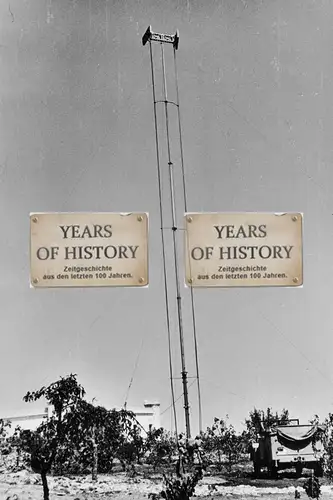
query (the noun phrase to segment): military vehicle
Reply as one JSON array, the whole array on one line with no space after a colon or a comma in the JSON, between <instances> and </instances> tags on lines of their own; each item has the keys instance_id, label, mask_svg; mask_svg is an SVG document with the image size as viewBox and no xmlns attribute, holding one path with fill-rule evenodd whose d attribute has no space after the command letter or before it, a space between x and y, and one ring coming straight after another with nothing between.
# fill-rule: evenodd
<instances>
[{"instance_id":1,"label":"military vehicle","mask_svg":"<svg viewBox=\"0 0 333 500\"><path fill-rule=\"evenodd\" d=\"M252 443L251 456L256 477L260 475L261 469L267 468L270 477L276 477L279 470L295 468L298 478L302 473L303 468L314 469L314 472L317 477L322 477L323 473L323 445L320 439L320 435L323 430L319 425L299 425L299 419L291 419L288 424L280 425L278 424L267 430L261 428L257 442Z\"/></svg>"}]
</instances>

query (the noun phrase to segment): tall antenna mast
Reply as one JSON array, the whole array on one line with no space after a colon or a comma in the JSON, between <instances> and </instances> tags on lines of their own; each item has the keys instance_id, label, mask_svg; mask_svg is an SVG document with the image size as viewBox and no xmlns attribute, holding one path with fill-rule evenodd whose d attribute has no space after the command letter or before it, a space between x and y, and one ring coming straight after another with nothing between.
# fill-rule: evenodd
<instances>
[{"instance_id":1,"label":"tall antenna mast","mask_svg":"<svg viewBox=\"0 0 333 500\"><path fill-rule=\"evenodd\" d=\"M162 241L164 247L163 226L163 214L161 198L160 173L160 161L157 118L156 108L158 103L164 104L165 116L166 143L167 149L168 168L172 225L172 236L176 290L178 325L180 343L181 365L182 369L181 374L183 390L183 395L185 415L186 438L189 439L191 436L188 393L188 387L187 374L185 360L184 334L183 329L182 304L180 286L177 241L177 220L175 196L175 190L174 167L171 156L170 132L168 108L169 104L178 106L180 105L168 100L167 90L166 69L164 51L164 44L173 44L174 51L178 49L179 39L178 31L173 35L160 34L152 32L150 25L141 39L144 46L149 41L152 78L155 129L155 135L159 184L160 206ZM163 99L158 101L156 99L155 83L152 46L153 41L159 42L161 50L162 76ZM173 397L173 405L175 413L174 395L172 380L172 374L170 374ZM163 249L164 272L165 270L165 254ZM171 355L169 343L169 356ZM170 360L170 372L172 364Z\"/></svg>"}]
</instances>

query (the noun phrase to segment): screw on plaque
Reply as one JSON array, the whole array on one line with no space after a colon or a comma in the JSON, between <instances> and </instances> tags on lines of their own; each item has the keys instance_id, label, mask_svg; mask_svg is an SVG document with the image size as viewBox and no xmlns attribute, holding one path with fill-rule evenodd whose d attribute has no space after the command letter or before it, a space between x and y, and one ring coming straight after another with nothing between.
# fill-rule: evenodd
<instances>
[{"instance_id":1,"label":"screw on plaque","mask_svg":"<svg viewBox=\"0 0 333 500\"><path fill-rule=\"evenodd\" d=\"M38 219L36 216L32 218L32 221L35 223L39 222L38 221Z\"/></svg>"},{"instance_id":2,"label":"screw on plaque","mask_svg":"<svg viewBox=\"0 0 333 500\"><path fill-rule=\"evenodd\" d=\"M38 284L39 281L38 278L34 278L32 281L34 285Z\"/></svg>"},{"instance_id":3,"label":"screw on plaque","mask_svg":"<svg viewBox=\"0 0 333 500\"><path fill-rule=\"evenodd\" d=\"M144 283L144 281L145 281L143 277L140 277L138 281L140 282L138 283Z\"/></svg>"},{"instance_id":4,"label":"screw on plaque","mask_svg":"<svg viewBox=\"0 0 333 500\"><path fill-rule=\"evenodd\" d=\"M189 216L188 218L187 216L187 222L189 222L189 223L193 221L193 218Z\"/></svg>"},{"instance_id":5,"label":"screw on plaque","mask_svg":"<svg viewBox=\"0 0 333 500\"><path fill-rule=\"evenodd\" d=\"M299 283L297 282L299 281L297 277L295 277L294 279L293 277L293 282L295 283Z\"/></svg>"},{"instance_id":6,"label":"screw on plaque","mask_svg":"<svg viewBox=\"0 0 333 500\"><path fill-rule=\"evenodd\" d=\"M298 220L297 216L293 216L292 219L292 221L296 222Z\"/></svg>"},{"instance_id":7,"label":"screw on plaque","mask_svg":"<svg viewBox=\"0 0 333 500\"><path fill-rule=\"evenodd\" d=\"M137 217L137 219L140 223L143 219L143 218L141 215Z\"/></svg>"},{"instance_id":8,"label":"screw on plaque","mask_svg":"<svg viewBox=\"0 0 333 500\"><path fill-rule=\"evenodd\" d=\"M191 278L189 278L188 281L189 284L192 284L193 283L193 279Z\"/></svg>"}]
</instances>

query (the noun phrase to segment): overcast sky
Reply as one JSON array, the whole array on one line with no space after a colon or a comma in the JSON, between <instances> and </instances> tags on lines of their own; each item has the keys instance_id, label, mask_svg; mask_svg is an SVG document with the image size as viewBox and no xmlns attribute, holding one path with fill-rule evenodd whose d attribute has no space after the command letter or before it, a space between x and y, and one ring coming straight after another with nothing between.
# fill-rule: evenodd
<instances>
[{"instance_id":1,"label":"overcast sky","mask_svg":"<svg viewBox=\"0 0 333 500\"><path fill-rule=\"evenodd\" d=\"M13 0L0 2L1 101L0 214L2 240L0 248L1 413L5 416L27 410L23 395L74 371L92 399L108 407L122 406L136 362L137 366L128 398L128 406L141 406L146 399L160 401L164 427L171 427L170 396L164 299L149 50L140 39L150 23L154 31L172 34L179 28L178 71L189 211L222 212L227 211L304 212L304 288L203 289L194 291L199 351L204 427L212 423L213 417L227 414L238 428L252 407L289 408L291 415L305 422L316 413L323 417L333 410L332 308L333 246L332 211L333 4L328 0L57 0ZM150 286L145 289L106 288L33 290L29 286L29 213L36 211L150 212ZM195 376L189 292L182 286L188 377ZM175 290L171 288L174 374L180 376ZM196 387L189 378L192 430L198 430ZM168 251L168 276L173 281L171 245ZM183 210L181 195L177 196L179 227ZM179 155L174 147L174 160L179 173ZM177 398L182 394L181 382L176 380ZM177 404L180 421L183 413L181 398ZM167 187L165 183L164 200L167 207ZM159 52L153 52L159 65Z\"/></svg>"}]
</instances>

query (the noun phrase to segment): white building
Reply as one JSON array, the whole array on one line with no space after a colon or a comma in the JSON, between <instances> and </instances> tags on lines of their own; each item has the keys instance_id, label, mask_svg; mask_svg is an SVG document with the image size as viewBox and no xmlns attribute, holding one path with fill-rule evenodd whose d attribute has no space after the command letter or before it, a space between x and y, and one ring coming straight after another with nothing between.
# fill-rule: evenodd
<instances>
[{"instance_id":1,"label":"white building","mask_svg":"<svg viewBox=\"0 0 333 500\"><path fill-rule=\"evenodd\" d=\"M134 408L128 408L129 411L133 411L137 420L141 427L144 434L153 428L157 429L161 427L160 410L160 403L156 402L152 402L144 401L144 407L136 409Z\"/></svg>"},{"instance_id":2,"label":"white building","mask_svg":"<svg viewBox=\"0 0 333 500\"><path fill-rule=\"evenodd\" d=\"M22 429L31 430L35 430L44 420L49 418L52 414L52 406L47 406L44 410L33 413L19 414L10 416L2 417L3 421L11 423L11 427L8 431L9 435L14 433L15 428L19 425ZM156 402L151 402L145 401L143 407L144 408L126 408L134 413L143 434L144 434L153 428L158 428L161 426L160 421L160 403Z\"/></svg>"},{"instance_id":3,"label":"white building","mask_svg":"<svg viewBox=\"0 0 333 500\"><path fill-rule=\"evenodd\" d=\"M48 406L42 411L38 411L33 413L19 414L15 414L11 416L1 417L4 422L8 422L11 424L11 428L6 432L10 435L14 433L16 427L19 426L25 430L35 430L43 421L43 420L47 419L51 416L52 412L52 406Z\"/></svg>"}]
</instances>

